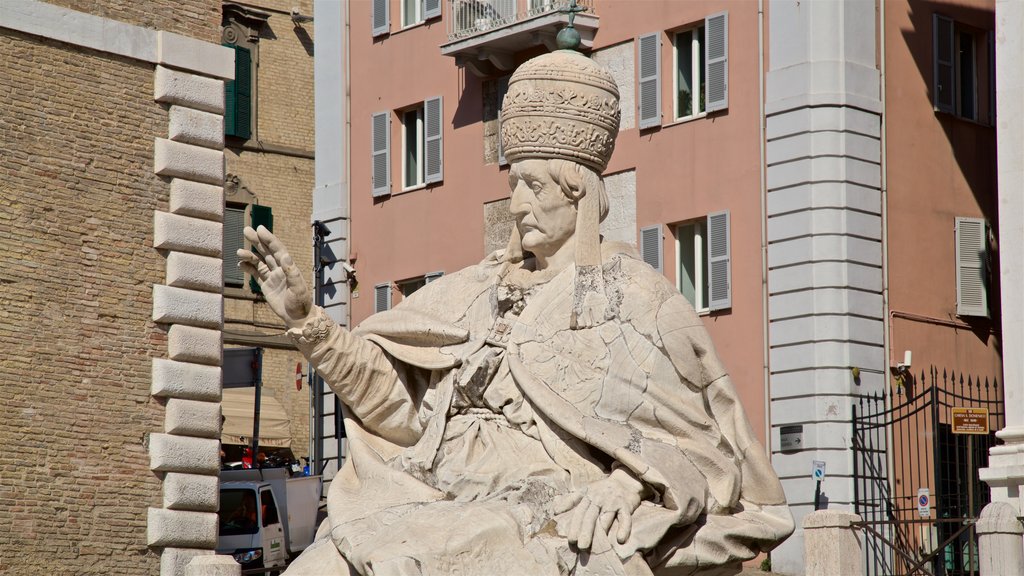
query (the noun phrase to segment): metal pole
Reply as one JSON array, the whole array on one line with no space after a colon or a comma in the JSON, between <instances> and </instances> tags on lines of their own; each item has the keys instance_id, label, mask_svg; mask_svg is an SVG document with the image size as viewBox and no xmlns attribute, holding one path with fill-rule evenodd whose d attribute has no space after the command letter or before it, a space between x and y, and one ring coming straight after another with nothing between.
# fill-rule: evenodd
<instances>
[{"instance_id":1,"label":"metal pole","mask_svg":"<svg viewBox=\"0 0 1024 576\"><path fill-rule=\"evenodd\" d=\"M966 478L968 485L968 511L967 518L976 518L974 506L974 496L975 472L973 464L973 434L968 434L967 443L967 471ZM975 565L975 546L974 544L976 535L974 525L972 525L968 532L968 572L973 574Z\"/></svg>"},{"instance_id":2,"label":"metal pole","mask_svg":"<svg viewBox=\"0 0 1024 576\"><path fill-rule=\"evenodd\" d=\"M254 406L253 439L252 437L252 463L254 468L259 468L261 467L258 461L259 437L262 378L262 356L263 352L262 348L255 348L254 365L255 383Z\"/></svg>"},{"instance_id":3,"label":"metal pole","mask_svg":"<svg viewBox=\"0 0 1024 576\"><path fill-rule=\"evenodd\" d=\"M314 449L311 453L310 470L311 474L321 473L322 466L318 465L323 458L323 418L324 412L322 388L322 380L310 362L308 371L310 379L310 391L314 417L313 428L314 438L312 442ZM314 279L315 284L314 295L314 305L323 306L324 265L322 250L324 245L325 225L318 220L313 222Z\"/></svg>"}]
</instances>

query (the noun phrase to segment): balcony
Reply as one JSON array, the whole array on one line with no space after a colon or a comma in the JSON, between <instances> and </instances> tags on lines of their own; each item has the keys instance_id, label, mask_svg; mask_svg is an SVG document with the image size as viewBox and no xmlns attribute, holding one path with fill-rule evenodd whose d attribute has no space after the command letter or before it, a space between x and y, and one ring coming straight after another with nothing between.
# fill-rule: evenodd
<instances>
[{"instance_id":1,"label":"balcony","mask_svg":"<svg viewBox=\"0 0 1024 576\"><path fill-rule=\"evenodd\" d=\"M447 23L448 42L441 46L441 54L455 58L457 65L466 67L479 76L488 76L513 70L515 66L514 53L542 44L550 50L555 50L555 38L559 30L569 23L569 14L564 11L570 4L570 0L446 0L447 11L444 17ZM577 0L578 5L586 8L585 12L576 13L574 24L581 36L583 49L591 49L600 21L594 11L594 0Z\"/></svg>"}]
</instances>

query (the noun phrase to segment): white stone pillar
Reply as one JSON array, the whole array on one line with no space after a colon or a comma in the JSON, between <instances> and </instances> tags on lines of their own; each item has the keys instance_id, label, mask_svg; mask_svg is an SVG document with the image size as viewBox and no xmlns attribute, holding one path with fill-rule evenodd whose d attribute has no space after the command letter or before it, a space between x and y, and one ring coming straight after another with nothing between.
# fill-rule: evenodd
<instances>
[{"instance_id":1,"label":"white stone pillar","mask_svg":"<svg viewBox=\"0 0 1024 576\"><path fill-rule=\"evenodd\" d=\"M815 483L811 476L813 461L826 461L829 476L822 487L830 509L850 509L854 500L853 463L849 450L850 418L857 397L883 390L887 382L884 334L881 162L881 87L877 59L878 16L876 2L867 0L806 2L771 0L768 5L768 71L765 81L766 223L768 246L769 337L772 464L780 477L792 512L798 523L814 510ZM785 574L806 574L803 559L802 529L772 552L773 570ZM799 443L781 444L782 428L802 434Z\"/></svg>"},{"instance_id":2,"label":"white stone pillar","mask_svg":"<svg viewBox=\"0 0 1024 576\"><path fill-rule=\"evenodd\" d=\"M1024 573L1024 550L1022 543L1024 536L1024 526L1018 518L1016 509L1006 502L993 502L984 507L976 526L978 538L980 576L996 576Z\"/></svg>"},{"instance_id":3,"label":"white stone pillar","mask_svg":"<svg viewBox=\"0 0 1024 576\"><path fill-rule=\"evenodd\" d=\"M241 576L241 566L233 560L230 556L218 555L210 555L208 556L199 556L193 559L188 565L185 572L185 576Z\"/></svg>"},{"instance_id":4,"label":"white stone pillar","mask_svg":"<svg viewBox=\"0 0 1024 576\"><path fill-rule=\"evenodd\" d=\"M1005 427L996 434L1006 444L990 448L989 467L979 471L980 478L991 486L992 501L1010 503L1019 515L1022 509L1021 488L1024 483L1024 353L1024 252L1024 73L1019 56L1024 50L1024 4L1018 0L996 0L996 87L999 236L1003 378Z\"/></svg>"},{"instance_id":5,"label":"white stone pillar","mask_svg":"<svg viewBox=\"0 0 1024 576\"><path fill-rule=\"evenodd\" d=\"M861 520L860 515L838 510L819 510L806 515L802 525L804 532L804 565L805 573L811 575L863 574L862 564L863 558L860 540L852 524Z\"/></svg>"}]
</instances>

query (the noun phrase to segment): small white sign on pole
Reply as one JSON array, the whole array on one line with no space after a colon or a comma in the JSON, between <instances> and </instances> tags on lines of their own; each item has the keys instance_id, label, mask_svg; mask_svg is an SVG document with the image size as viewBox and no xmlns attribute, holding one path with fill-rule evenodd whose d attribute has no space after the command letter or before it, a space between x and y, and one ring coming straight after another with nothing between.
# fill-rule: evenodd
<instances>
[{"instance_id":1,"label":"small white sign on pole","mask_svg":"<svg viewBox=\"0 0 1024 576\"><path fill-rule=\"evenodd\" d=\"M822 481L825 477L826 463L823 461L814 460L812 463L812 478L816 481Z\"/></svg>"},{"instance_id":2,"label":"small white sign on pole","mask_svg":"<svg viewBox=\"0 0 1024 576\"><path fill-rule=\"evenodd\" d=\"M929 518L931 515L931 511L930 492L929 488L919 488L917 494L917 506L920 518Z\"/></svg>"}]
</instances>

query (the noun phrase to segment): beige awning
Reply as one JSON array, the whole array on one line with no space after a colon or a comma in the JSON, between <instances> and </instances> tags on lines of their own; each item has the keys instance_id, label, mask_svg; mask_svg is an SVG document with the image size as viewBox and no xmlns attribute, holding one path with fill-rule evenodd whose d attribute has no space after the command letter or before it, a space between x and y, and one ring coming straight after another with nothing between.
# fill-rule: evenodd
<instances>
[{"instance_id":1,"label":"beige awning","mask_svg":"<svg viewBox=\"0 0 1024 576\"><path fill-rule=\"evenodd\" d=\"M228 388L223 390L222 408L224 417L221 443L232 445L249 445L253 432L254 402L255 388ZM260 446L273 447L290 447L291 436L289 419L283 407L275 398L264 393L261 398L259 441Z\"/></svg>"}]
</instances>

